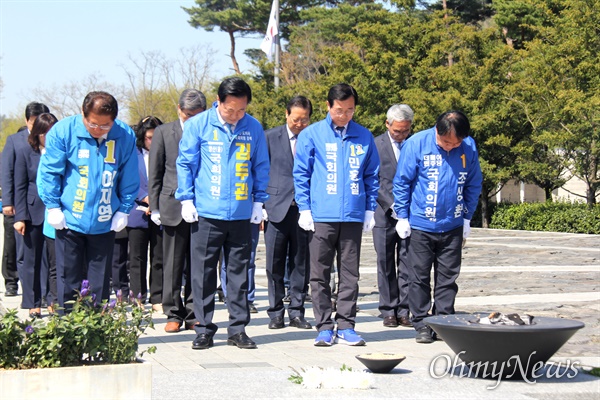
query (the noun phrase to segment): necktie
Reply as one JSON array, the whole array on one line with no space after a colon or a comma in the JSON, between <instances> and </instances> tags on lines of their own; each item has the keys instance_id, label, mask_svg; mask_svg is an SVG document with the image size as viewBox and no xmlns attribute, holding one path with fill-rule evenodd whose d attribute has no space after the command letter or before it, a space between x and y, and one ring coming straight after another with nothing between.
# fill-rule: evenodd
<instances>
[{"instance_id":1,"label":"necktie","mask_svg":"<svg viewBox=\"0 0 600 400\"><path fill-rule=\"evenodd\" d=\"M336 127L335 129L339 135L339 136L343 138L343 135L344 127Z\"/></svg>"},{"instance_id":2,"label":"necktie","mask_svg":"<svg viewBox=\"0 0 600 400\"><path fill-rule=\"evenodd\" d=\"M234 129L232 124L228 123L226 123L226 126L231 136L232 134L233 136Z\"/></svg>"},{"instance_id":3,"label":"necktie","mask_svg":"<svg viewBox=\"0 0 600 400\"><path fill-rule=\"evenodd\" d=\"M396 160L398 161L400 153L400 151L401 143L397 142L394 141L393 143L395 147L395 152Z\"/></svg>"},{"instance_id":4,"label":"necktie","mask_svg":"<svg viewBox=\"0 0 600 400\"><path fill-rule=\"evenodd\" d=\"M296 153L297 137L297 135L294 135L290 138L291 142L291 147L293 156L295 157Z\"/></svg>"}]
</instances>

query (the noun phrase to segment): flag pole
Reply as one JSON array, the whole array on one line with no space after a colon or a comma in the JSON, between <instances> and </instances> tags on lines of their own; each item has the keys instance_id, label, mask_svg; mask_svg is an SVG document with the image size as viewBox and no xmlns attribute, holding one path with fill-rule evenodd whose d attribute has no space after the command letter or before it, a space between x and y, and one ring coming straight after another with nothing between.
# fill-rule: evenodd
<instances>
[{"instance_id":1,"label":"flag pole","mask_svg":"<svg viewBox=\"0 0 600 400\"><path fill-rule=\"evenodd\" d=\"M276 36L275 43L275 54L274 77L274 85L275 89L279 89L279 76L280 54L280 35L278 31ZM274 4L273 6L276 10L276 24L279 32L279 4L279 0L274 0Z\"/></svg>"}]
</instances>

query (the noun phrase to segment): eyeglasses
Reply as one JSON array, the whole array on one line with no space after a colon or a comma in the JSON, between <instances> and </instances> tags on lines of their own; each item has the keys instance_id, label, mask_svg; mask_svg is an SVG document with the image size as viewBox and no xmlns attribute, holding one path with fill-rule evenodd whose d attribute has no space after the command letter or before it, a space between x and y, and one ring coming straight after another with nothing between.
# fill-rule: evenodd
<instances>
[{"instance_id":1,"label":"eyeglasses","mask_svg":"<svg viewBox=\"0 0 600 400\"><path fill-rule=\"evenodd\" d=\"M98 129L98 128L105 131L109 131L111 129L112 125L99 125L91 123L88 122L87 124L89 128L94 129Z\"/></svg>"},{"instance_id":2,"label":"eyeglasses","mask_svg":"<svg viewBox=\"0 0 600 400\"><path fill-rule=\"evenodd\" d=\"M355 110L349 110L343 111L339 109L331 109L330 112L333 115L337 117L344 117L344 116L348 117L352 117L355 112Z\"/></svg>"},{"instance_id":3,"label":"eyeglasses","mask_svg":"<svg viewBox=\"0 0 600 400\"><path fill-rule=\"evenodd\" d=\"M309 123L310 121L310 119L306 118L301 118L297 119L291 119L291 122L294 124L301 124L305 125Z\"/></svg>"}]
</instances>

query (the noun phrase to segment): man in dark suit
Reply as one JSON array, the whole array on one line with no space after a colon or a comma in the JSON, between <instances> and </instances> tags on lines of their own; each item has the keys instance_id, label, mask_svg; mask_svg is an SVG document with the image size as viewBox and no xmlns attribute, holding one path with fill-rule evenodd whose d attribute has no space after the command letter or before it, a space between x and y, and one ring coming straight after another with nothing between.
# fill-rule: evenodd
<instances>
[{"instance_id":1,"label":"man in dark suit","mask_svg":"<svg viewBox=\"0 0 600 400\"><path fill-rule=\"evenodd\" d=\"M195 89L186 89L181 93L177 107L179 117L177 121L158 126L154 132L149 156L148 191L152 221L156 224L163 226L163 290L162 303L163 311L167 316L166 332L173 333L178 332L185 322L185 329L192 329L196 321L194 313L193 300L191 292L191 282L189 278L190 260L190 224L183 220L181 214L181 204L174 196L178 184L177 180L176 161L179 150L179 143L182 136L184 121L206 110L206 99L203 93ZM183 302L181 296L181 289L184 272L187 277Z\"/></svg>"},{"instance_id":2,"label":"man in dark suit","mask_svg":"<svg viewBox=\"0 0 600 400\"><path fill-rule=\"evenodd\" d=\"M26 129L22 129L7 138L2 155L2 173L1 177L2 195L2 212L4 216L4 243L2 267L2 272L5 282L5 296L16 296L18 287L18 270L23 264L24 250L23 237L20 235L16 235L13 227L14 223L15 208L14 197L14 172L16 155L23 147L28 146L27 139L30 131L37 117L43 113L49 113L49 108L44 104L35 102L31 102L26 106L25 115Z\"/></svg>"},{"instance_id":3,"label":"man in dark suit","mask_svg":"<svg viewBox=\"0 0 600 400\"><path fill-rule=\"evenodd\" d=\"M294 198L293 165L297 138L301 131L308 126L312 112L311 102L305 96L296 96L289 101L286 108L286 124L266 131L266 135L271 165L267 190L269 198L264 205L269 223L265 229L266 265L268 285L269 308L267 312L271 320L268 329L279 329L285 327L284 320L285 309L283 301L285 295L284 276L286 267L288 263L290 286L290 302L288 308L289 321L290 326L302 329L311 329L311 325L304 317L305 311L304 304L308 288L309 268L308 245L308 232L300 228L298 224L299 211Z\"/></svg>"},{"instance_id":4,"label":"man in dark suit","mask_svg":"<svg viewBox=\"0 0 600 400\"><path fill-rule=\"evenodd\" d=\"M380 159L379 179L380 183L375 214L375 226L373 230L373 241L377 256L377 262L379 297L379 308L384 318L383 323L384 327L412 326L409 315L408 296L407 241L399 237L395 229L397 219L393 210L394 198L392 193L394 176L397 168L401 143L409 136L414 115L413 111L407 104L395 104L388 110L386 121L387 132L379 136L375 140Z\"/></svg>"}]
</instances>

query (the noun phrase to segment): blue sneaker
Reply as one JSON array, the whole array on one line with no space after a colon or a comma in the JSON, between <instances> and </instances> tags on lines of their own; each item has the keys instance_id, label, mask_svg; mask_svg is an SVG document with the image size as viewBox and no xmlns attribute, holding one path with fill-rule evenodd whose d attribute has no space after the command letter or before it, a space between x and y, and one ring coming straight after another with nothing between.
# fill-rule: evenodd
<instances>
[{"instance_id":1,"label":"blue sneaker","mask_svg":"<svg viewBox=\"0 0 600 400\"><path fill-rule=\"evenodd\" d=\"M366 343L362 337L356 333L354 329L345 329L341 330L337 330L336 337L336 343L340 343L349 345L354 346L364 346Z\"/></svg>"},{"instance_id":2,"label":"blue sneaker","mask_svg":"<svg viewBox=\"0 0 600 400\"><path fill-rule=\"evenodd\" d=\"M334 334L332 330L322 330L324 331L320 331L316 339L315 340L314 345L322 347L327 346L331 346L334 342Z\"/></svg>"}]
</instances>

